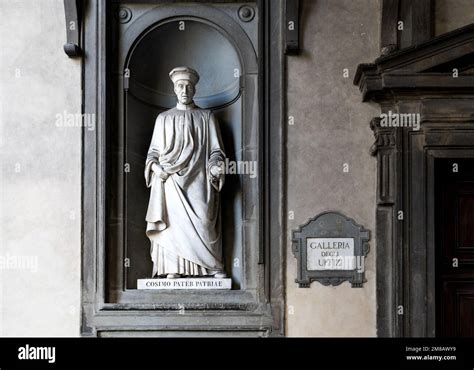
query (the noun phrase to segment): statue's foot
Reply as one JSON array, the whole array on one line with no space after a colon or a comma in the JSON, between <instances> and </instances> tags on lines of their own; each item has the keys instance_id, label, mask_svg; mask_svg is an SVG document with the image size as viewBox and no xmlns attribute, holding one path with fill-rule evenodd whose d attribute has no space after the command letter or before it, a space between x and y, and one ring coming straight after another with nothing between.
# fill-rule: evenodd
<instances>
[{"instance_id":1,"label":"statue's foot","mask_svg":"<svg viewBox=\"0 0 474 370\"><path fill-rule=\"evenodd\" d=\"M176 279L181 277L180 274L174 273L169 273L171 274L167 274L167 279Z\"/></svg>"},{"instance_id":2,"label":"statue's foot","mask_svg":"<svg viewBox=\"0 0 474 370\"><path fill-rule=\"evenodd\" d=\"M227 278L227 276L225 272L219 272L215 274L214 277L215 278L219 279L223 279Z\"/></svg>"}]
</instances>

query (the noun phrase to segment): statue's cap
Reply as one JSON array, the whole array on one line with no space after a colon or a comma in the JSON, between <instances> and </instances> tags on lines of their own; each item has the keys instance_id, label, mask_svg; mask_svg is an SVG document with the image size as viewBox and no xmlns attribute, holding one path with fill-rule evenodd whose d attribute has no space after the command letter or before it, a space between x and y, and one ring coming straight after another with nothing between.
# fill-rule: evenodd
<instances>
[{"instance_id":1,"label":"statue's cap","mask_svg":"<svg viewBox=\"0 0 474 370\"><path fill-rule=\"evenodd\" d=\"M197 84L200 78L198 73L193 69L188 67L175 67L169 74L171 80L175 83L180 80L187 80L191 82L195 85Z\"/></svg>"}]
</instances>

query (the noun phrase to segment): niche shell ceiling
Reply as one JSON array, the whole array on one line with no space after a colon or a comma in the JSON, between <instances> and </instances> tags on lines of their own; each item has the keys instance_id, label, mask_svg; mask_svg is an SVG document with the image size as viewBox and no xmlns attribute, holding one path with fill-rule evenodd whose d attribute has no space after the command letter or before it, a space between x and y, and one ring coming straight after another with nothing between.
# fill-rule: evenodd
<instances>
[{"instance_id":1,"label":"niche shell ceiling","mask_svg":"<svg viewBox=\"0 0 474 370\"><path fill-rule=\"evenodd\" d=\"M185 66L193 68L199 73L201 78L197 86L195 100L196 104L203 108L215 108L229 103L237 99L240 94L240 85L241 63L236 50L229 40L218 30L209 24L195 20L184 20L182 24L177 20L157 26L143 35L132 52L129 59L130 79L129 93L142 101L155 106L168 109L176 106L176 98L173 91L173 85L169 77L169 71L178 66Z\"/></svg>"}]
</instances>

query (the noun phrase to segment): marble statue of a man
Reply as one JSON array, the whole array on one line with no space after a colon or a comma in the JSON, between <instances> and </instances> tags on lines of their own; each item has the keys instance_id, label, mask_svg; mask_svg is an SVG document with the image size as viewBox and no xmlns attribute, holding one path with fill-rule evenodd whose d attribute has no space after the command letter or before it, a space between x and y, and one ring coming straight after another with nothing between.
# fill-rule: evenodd
<instances>
[{"instance_id":1,"label":"marble statue of a man","mask_svg":"<svg viewBox=\"0 0 474 370\"><path fill-rule=\"evenodd\" d=\"M151 242L151 258L153 262L152 277L165 277L169 278L211 276L218 278L225 278L222 253L220 215L220 200L219 195L224 183L223 163L225 156L218 123L213 113L209 110L201 109L194 104L195 87L199 80L199 74L189 67L179 67L171 70L170 75L178 101L177 106L158 115L146 161L145 176L147 187L151 188L148 210L146 215L147 227L146 232Z\"/></svg>"}]
</instances>

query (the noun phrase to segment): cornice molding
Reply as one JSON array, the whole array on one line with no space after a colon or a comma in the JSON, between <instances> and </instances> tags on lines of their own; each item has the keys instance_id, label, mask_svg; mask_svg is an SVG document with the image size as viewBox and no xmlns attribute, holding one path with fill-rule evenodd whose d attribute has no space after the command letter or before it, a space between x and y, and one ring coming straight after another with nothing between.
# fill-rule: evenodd
<instances>
[{"instance_id":1,"label":"cornice molding","mask_svg":"<svg viewBox=\"0 0 474 370\"><path fill-rule=\"evenodd\" d=\"M358 86L363 96L363 101L383 102L401 98L420 98L428 95L437 97L459 95L474 95L474 74L468 73L474 65L474 24L472 24L433 39L425 43L401 50L386 56L379 57L372 63L359 65L353 83ZM455 68L458 73L455 77Z\"/></svg>"}]
</instances>

